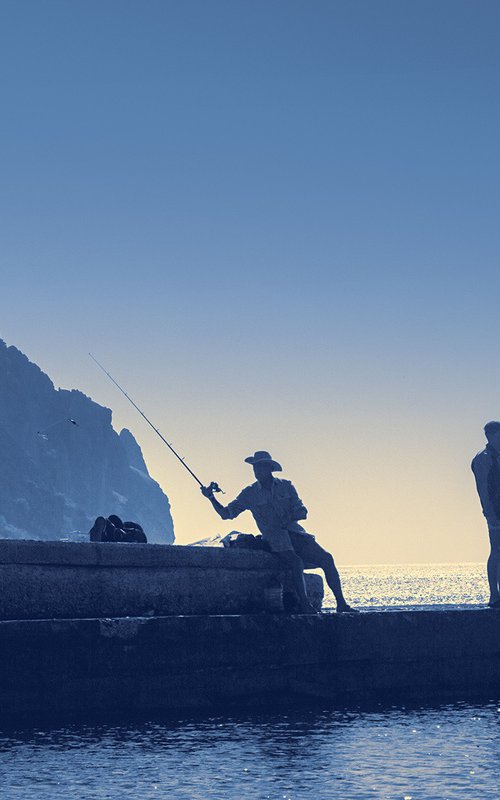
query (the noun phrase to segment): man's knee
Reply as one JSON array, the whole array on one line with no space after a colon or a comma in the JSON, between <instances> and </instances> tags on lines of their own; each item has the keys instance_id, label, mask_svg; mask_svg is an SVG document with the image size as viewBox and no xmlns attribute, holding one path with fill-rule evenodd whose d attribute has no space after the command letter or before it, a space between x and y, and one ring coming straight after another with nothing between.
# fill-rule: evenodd
<instances>
[{"instance_id":1,"label":"man's knee","mask_svg":"<svg viewBox=\"0 0 500 800\"><path fill-rule=\"evenodd\" d=\"M318 562L321 569L327 570L330 569L336 569L335 564L333 556L328 552L323 549L319 556Z\"/></svg>"},{"instance_id":2,"label":"man's knee","mask_svg":"<svg viewBox=\"0 0 500 800\"><path fill-rule=\"evenodd\" d=\"M491 552L492 556L494 554L500 553L500 529L496 527L489 527L489 533Z\"/></svg>"}]
</instances>

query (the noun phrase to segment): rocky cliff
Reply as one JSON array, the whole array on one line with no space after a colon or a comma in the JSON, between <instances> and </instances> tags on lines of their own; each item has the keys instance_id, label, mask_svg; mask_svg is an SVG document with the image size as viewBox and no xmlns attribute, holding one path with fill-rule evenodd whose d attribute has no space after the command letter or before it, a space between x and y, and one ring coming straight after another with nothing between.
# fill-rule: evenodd
<instances>
[{"instance_id":1,"label":"rocky cliff","mask_svg":"<svg viewBox=\"0 0 500 800\"><path fill-rule=\"evenodd\" d=\"M66 537L76 531L87 532L96 516L114 513L122 518L138 521L147 533L149 541L170 543L174 540L173 526L168 499L158 484L150 477L139 446L130 432L124 429L119 435L113 428L111 409L100 406L78 390L56 389L49 377L18 350L0 340L0 537L52 539Z\"/></svg>"}]
</instances>

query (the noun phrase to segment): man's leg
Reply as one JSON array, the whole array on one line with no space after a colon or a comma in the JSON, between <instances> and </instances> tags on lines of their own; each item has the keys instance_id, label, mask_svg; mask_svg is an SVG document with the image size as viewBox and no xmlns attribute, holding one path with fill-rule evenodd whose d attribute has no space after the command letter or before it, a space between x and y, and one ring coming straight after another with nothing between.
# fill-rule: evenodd
<instances>
[{"instance_id":1,"label":"man's leg","mask_svg":"<svg viewBox=\"0 0 500 800\"><path fill-rule=\"evenodd\" d=\"M292 550L280 551L279 555L282 560L291 571L292 577L293 588L298 595L301 609L301 613L314 614L315 612L308 598L305 585L303 567L303 563L299 556Z\"/></svg>"},{"instance_id":2,"label":"man's leg","mask_svg":"<svg viewBox=\"0 0 500 800\"><path fill-rule=\"evenodd\" d=\"M489 606L500 601L500 589L499 585L500 569L500 529L496 528L489 528L489 532L491 548L487 563L487 573L490 593Z\"/></svg>"},{"instance_id":3,"label":"man's leg","mask_svg":"<svg viewBox=\"0 0 500 800\"><path fill-rule=\"evenodd\" d=\"M312 537L307 538L300 535L292 533L291 537L294 548L297 554L302 558L303 562L311 566L311 568L318 568L323 569L326 581L333 593L335 597L337 605L337 611L341 612L354 610L348 604L343 594L340 577L332 555L321 547Z\"/></svg>"},{"instance_id":4,"label":"man's leg","mask_svg":"<svg viewBox=\"0 0 500 800\"><path fill-rule=\"evenodd\" d=\"M326 581L333 593L335 597L337 605L337 611L351 610L347 603L343 594L340 577L332 555L326 551L323 551L324 555L321 556L321 561L319 565L324 571Z\"/></svg>"}]
</instances>

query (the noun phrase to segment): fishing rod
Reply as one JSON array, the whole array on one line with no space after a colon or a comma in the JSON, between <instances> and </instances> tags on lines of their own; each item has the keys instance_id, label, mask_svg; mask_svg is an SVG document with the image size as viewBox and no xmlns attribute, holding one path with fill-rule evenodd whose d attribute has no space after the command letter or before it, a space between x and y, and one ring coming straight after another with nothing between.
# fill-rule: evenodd
<instances>
[{"instance_id":1,"label":"fishing rod","mask_svg":"<svg viewBox=\"0 0 500 800\"><path fill-rule=\"evenodd\" d=\"M98 360L89 352L90 357L127 399L154 431L200 486L204 489L204 485L186 463L184 457L181 457L172 446L127 393L117 382ZM224 494L223 490L218 485L216 482L212 482L208 488L215 492L220 492Z\"/></svg>"}]
</instances>

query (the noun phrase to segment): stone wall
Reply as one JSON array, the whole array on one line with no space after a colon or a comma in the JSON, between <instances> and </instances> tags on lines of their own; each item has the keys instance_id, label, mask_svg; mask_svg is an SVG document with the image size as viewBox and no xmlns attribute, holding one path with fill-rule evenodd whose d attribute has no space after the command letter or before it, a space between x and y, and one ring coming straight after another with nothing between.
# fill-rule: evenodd
<instances>
[{"instance_id":1,"label":"stone wall","mask_svg":"<svg viewBox=\"0 0 500 800\"><path fill-rule=\"evenodd\" d=\"M151 615L233 614L283 610L281 587L290 588L290 578L277 556L261 551L170 545L17 541L0 540L0 619L25 619L115 617ZM311 598L317 608L321 608L323 585L320 576L310 575L308 581Z\"/></svg>"}]
</instances>

